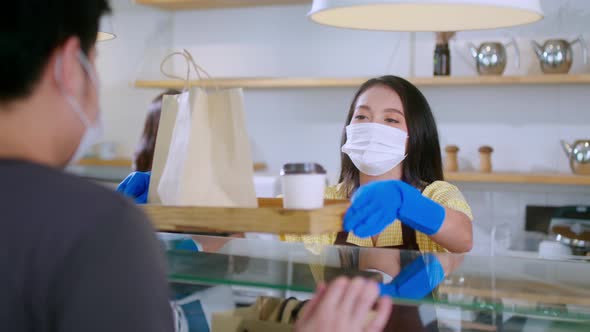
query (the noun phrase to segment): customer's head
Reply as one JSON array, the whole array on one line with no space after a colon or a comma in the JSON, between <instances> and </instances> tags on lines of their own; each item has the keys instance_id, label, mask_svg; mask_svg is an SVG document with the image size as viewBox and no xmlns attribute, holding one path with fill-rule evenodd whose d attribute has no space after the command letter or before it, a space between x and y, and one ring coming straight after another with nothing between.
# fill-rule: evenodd
<instances>
[{"instance_id":1,"label":"customer's head","mask_svg":"<svg viewBox=\"0 0 590 332\"><path fill-rule=\"evenodd\" d=\"M144 129L135 153L133 165L134 170L144 172L151 171L153 160L157 135L162 108L162 102L164 95L173 95L180 94L180 91L171 89L162 93L155 98L150 105L144 126Z\"/></svg>"},{"instance_id":2,"label":"customer's head","mask_svg":"<svg viewBox=\"0 0 590 332\"><path fill-rule=\"evenodd\" d=\"M412 84L406 80L395 76L384 76L369 80L362 85L354 97L346 121L346 125L364 123L374 123L395 128L407 133L406 152L406 158L396 167L401 167L402 180L420 188L437 180L443 180L442 164L439 141L436 124L428 102L421 92ZM349 195L359 186L359 170L346 153L341 154L341 170L340 181L344 183ZM342 146L347 142L346 127L342 139Z\"/></svg>"},{"instance_id":3,"label":"customer's head","mask_svg":"<svg viewBox=\"0 0 590 332\"><path fill-rule=\"evenodd\" d=\"M110 9L107 0L21 0L5 2L0 13L2 50L0 57L0 120L5 126L1 128L3 132L1 139L15 145L22 144L15 135L20 129L23 139L29 139L31 145L38 145L35 149L39 159L55 165L64 165L71 159L88 127L94 124L98 114L98 101L96 76L94 63L96 56L95 44L101 15L108 13ZM21 126L14 130L9 126Z\"/></svg>"}]
</instances>

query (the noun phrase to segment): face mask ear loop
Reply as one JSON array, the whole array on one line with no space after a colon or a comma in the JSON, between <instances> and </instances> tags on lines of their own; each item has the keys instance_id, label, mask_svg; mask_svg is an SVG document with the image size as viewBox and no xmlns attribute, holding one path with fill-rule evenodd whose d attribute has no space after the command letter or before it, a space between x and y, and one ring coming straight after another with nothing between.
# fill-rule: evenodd
<instances>
[{"instance_id":1,"label":"face mask ear loop","mask_svg":"<svg viewBox=\"0 0 590 332\"><path fill-rule=\"evenodd\" d=\"M82 111L80 104L75 98L67 93L64 88L61 74L62 64L63 66L62 56L58 55L56 62L54 75L56 80L56 82L59 87L60 91L68 103L74 111L78 116L85 127L88 128L91 126L90 120L88 118Z\"/></svg>"},{"instance_id":2,"label":"face mask ear loop","mask_svg":"<svg viewBox=\"0 0 590 332\"><path fill-rule=\"evenodd\" d=\"M78 54L78 58L81 64L87 73L95 87L98 91L99 85L99 84L97 76L90 63L86 55L81 51Z\"/></svg>"}]
</instances>

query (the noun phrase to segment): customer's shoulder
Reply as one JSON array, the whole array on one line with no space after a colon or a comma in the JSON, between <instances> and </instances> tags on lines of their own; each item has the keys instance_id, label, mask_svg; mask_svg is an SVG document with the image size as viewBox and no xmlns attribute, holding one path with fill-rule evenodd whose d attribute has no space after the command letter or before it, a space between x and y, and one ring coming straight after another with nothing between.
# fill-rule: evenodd
<instances>
[{"instance_id":1,"label":"customer's shoulder","mask_svg":"<svg viewBox=\"0 0 590 332\"><path fill-rule=\"evenodd\" d=\"M110 188L73 175L66 174L62 174L61 178L67 185L56 191L60 200L56 204L68 207L80 215L84 215L87 220L98 222L102 224L108 223L117 225L126 220L142 218L143 215L136 205L130 200L114 190L114 188Z\"/></svg>"},{"instance_id":2,"label":"customer's shoulder","mask_svg":"<svg viewBox=\"0 0 590 332\"><path fill-rule=\"evenodd\" d=\"M132 204L123 196L118 193L112 188L96 183L84 178L58 170L57 170L40 175L46 181L47 185L39 188L55 195L55 198L66 204L70 204L70 202L76 202L79 204L88 206L88 208L100 208L100 205L119 206L128 206Z\"/></svg>"},{"instance_id":3,"label":"customer's shoulder","mask_svg":"<svg viewBox=\"0 0 590 332\"><path fill-rule=\"evenodd\" d=\"M0 168L3 185L0 190L0 198L9 198L15 205L5 207L9 209L31 209L30 217L41 216L55 225L66 223L73 227L77 225L87 225L97 220L112 221L128 216L141 215L137 208L128 199L117 193L114 190L60 170L28 163L3 164Z\"/></svg>"}]
</instances>

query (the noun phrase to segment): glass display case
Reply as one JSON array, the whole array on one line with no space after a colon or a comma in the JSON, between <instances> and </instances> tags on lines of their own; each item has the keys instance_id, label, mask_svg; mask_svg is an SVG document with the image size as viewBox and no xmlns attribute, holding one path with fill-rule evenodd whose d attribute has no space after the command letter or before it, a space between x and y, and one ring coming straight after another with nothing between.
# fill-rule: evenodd
<instances>
[{"instance_id":1,"label":"glass display case","mask_svg":"<svg viewBox=\"0 0 590 332\"><path fill-rule=\"evenodd\" d=\"M217 331L290 330L297 313L311 296L318 282L331 280L341 275L354 276L361 275L384 284L383 289L395 300L387 331L590 331L590 259L563 261L506 257L485 257L444 253L430 254L389 249L310 245L269 240L202 236L192 236L200 246L200 252L173 250L166 251L169 267L169 279L173 296L172 302L178 329L184 331Z\"/></svg>"}]
</instances>

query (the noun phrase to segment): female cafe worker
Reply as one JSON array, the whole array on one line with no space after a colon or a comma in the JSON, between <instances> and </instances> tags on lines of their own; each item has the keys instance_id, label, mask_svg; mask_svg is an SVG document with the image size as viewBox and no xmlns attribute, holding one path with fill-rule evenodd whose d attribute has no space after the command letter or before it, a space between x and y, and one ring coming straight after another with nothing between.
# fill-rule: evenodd
<instances>
[{"instance_id":1,"label":"female cafe worker","mask_svg":"<svg viewBox=\"0 0 590 332\"><path fill-rule=\"evenodd\" d=\"M472 217L470 208L460 192L455 186L443 181L441 154L436 124L428 103L422 93L413 85L404 79L394 76L384 76L366 81L354 97L347 118L343 138L340 183L326 191L326 198L341 199L351 198L352 203L344 219L344 232L336 234L310 235L284 235L285 241L302 241L306 243L347 244L365 247L391 247L432 252L468 252L472 246ZM149 173L130 174L119 190L135 198L145 197Z\"/></svg>"},{"instance_id":2,"label":"female cafe worker","mask_svg":"<svg viewBox=\"0 0 590 332\"><path fill-rule=\"evenodd\" d=\"M391 247L432 252L468 252L472 246L472 217L470 208L460 192L455 186L443 181L441 154L436 125L429 105L422 93L413 85L404 79L393 76L385 76L369 80L362 85L353 99L346 121L342 142L341 168L340 183L326 191L326 198L337 199L352 198L352 204L344 219L345 233L301 236L286 235L284 240L311 243L323 243L350 244L365 247Z\"/></svg>"}]
</instances>

